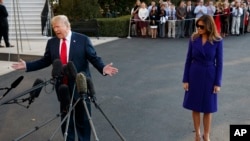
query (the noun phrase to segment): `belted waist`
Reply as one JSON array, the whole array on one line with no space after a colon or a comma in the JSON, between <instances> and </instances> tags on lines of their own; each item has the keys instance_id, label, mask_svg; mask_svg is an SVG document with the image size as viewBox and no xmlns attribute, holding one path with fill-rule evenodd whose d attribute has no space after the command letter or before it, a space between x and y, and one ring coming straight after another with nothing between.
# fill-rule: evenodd
<instances>
[{"instance_id":1,"label":"belted waist","mask_svg":"<svg viewBox=\"0 0 250 141\"><path fill-rule=\"evenodd\" d=\"M202 62L193 60L192 63L204 66L214 66L216 64L213 62Z\"/></svg>"}]
</instances>

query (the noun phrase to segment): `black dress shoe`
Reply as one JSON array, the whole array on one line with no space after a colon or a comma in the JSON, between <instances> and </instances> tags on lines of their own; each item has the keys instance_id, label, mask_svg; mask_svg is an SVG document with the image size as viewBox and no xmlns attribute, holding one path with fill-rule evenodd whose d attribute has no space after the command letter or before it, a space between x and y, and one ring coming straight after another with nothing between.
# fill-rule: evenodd
<instances>
[{"instance_id":1,"label":"black dress shoe","mask_svg":"<svg viewBox=\"0 0 250 141\"><path fill-rule=\"evenodd\" d=\"M6 46L0 45L1 49L2 48Z\"/></svg>"},{"instance_id":2,"label":"black dress shoe","mask_svg":"<svg viewBox=\"0 0 250 141\"><path fill-rule=\"evenodd\" d=\"M11 46L5 46L8 47L14 47L14 45L9 45Z\"/></svg>"}]
</instances>

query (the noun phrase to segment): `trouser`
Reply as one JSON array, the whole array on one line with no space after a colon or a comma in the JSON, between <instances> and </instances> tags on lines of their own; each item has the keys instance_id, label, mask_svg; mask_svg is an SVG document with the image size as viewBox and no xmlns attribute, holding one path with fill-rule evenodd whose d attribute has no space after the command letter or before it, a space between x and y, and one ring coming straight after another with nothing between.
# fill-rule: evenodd
<instances>
[{"instance_id":1,"label":"trouser","mask_svg":"<svg viewBox=\"0 0 250 141\"><path fill-rule=\"evenodd\" d=\"M168 37L171 37L175 38L175 20L169 20L168 23Z\"/></svg>"},{"instance_id":2,"label":"trouser","mask_svg":"<svg viewBox=\"0 0 250 141\"><path fill-rule=\"evenodd\" d=\"M9 28L8 24L6 25L7 24L3 25L0 27L0 38L1 40L3 36L6 47L9 47L10 46L8 34Z\"/></svg>"},{"instance_id":3,"label":"trouser","mask_svg":"<svg viewBox=\"0 0 250 141\"><path fill-rule=\"evenodd\" d=\"M229 33L229 19L225 19L222 23L222 27L221 32L227 34Z\"/></svg>"},{"instance_id":4,"label":"trouser","mask_svg":"<svg viewBox=\"0 0 250 141\"><path fill-rule=\"evenodd\" d=\"M234 16L232 20L232 24L231 31L232 34L237 34L241 33L239 32L240 28L240 23L241 25L240 21L240 17L236 17Z\"/></svg>"},{"instance_id":5,"label":"trouser","mask_svg":"<svg viewBox=\"0 0 250 141\"><path fill-rule=\"evenodd\" d=\"M182 37L184 37L184 33L185 29L184 31L185 24L185 20L178 20L177 23L177 38Z\"/></svg>"},{"instance_id":6,"label":"trouser","mask_svg":"<svg viewBox=\"0 0 250 141\"><path fill-rule=\"evenodd\" d=\"M193 24L194 20L192 19L187 19L187 21L185 23L185 28L186 34L187 36L191 36L194 31L193 28Z\"/></svg>"},{"instance_id":7,"label":"trouser","mask_svg":"<svg viewBox=\"0 0 250 141\"><path fill-rule=\"evenodd\" d=\"M165 36L165 23L159 23L159 36L162 38L166 37Z\"/></svg>"},{"instance_id":8,"label":"trouser","mask_svg":"<svg viewBox=\"0 0 250 141\"><path fill-rule=\"evenodd\" d=\"M84 108L84 106L82 101L83 100L79 101L75 108L74 112L71 112L70 120L67 134L67 141L75 141L75 128L78 137L78 141L90 141L91 134L91 130L88 118ZM64 135L66 129L67 121L67 119L62 125L61 127L63 135ZM86 100L87 106L90 113L91 111L90 100ZM64 111L61 109L61 113L63 113L61 117L62 120L66 115L67 114L62 112ZM61 107L63 107L62 104Z\"/></svg>"},{"instance_id":9,"label":"trouser","mask_svg":"<svg viewBox=\"0 0 250 141\"><path fill-rule=\"evenodd\" d=\"M136 23L132 23L131 26L131 35L133 36L137 36L137 30Z\"/></svg>"}]
</instances>

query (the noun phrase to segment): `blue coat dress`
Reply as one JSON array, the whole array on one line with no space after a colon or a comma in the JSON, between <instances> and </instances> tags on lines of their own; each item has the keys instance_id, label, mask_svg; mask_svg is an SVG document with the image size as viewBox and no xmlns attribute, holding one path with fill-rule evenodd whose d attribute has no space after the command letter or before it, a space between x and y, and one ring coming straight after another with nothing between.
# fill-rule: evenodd
<instances>
[{"instance_id":1,"label":"blue coat dress","mask_svg":"<svg viewBox=\"0 0 250 141\"><path fill-rule=\"evenodd\" d=\"M208 113L212 113L217 111L217 94L213 93L214 86L221 86L222 75L223 63L223 40L218 41L214 41L212 45L208 40L203 46L202 44L202 40L200 36L192 41L190 39L189 46L184 71L183 82L189 82L189 90L185 92L183 107L187 109L199 112Z\"/></svg>"}]
</instances>

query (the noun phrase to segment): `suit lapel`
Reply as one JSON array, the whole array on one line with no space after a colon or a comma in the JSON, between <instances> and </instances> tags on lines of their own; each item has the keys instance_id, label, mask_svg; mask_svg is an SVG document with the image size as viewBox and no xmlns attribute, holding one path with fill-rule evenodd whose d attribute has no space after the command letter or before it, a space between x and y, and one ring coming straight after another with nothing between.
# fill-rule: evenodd
<instances>
[{"instance_id":1,"label":"suit lapel","mask_svg":"<svg viewBox=\"0 0 250 141\"><path fill-rule=\"evenodd\" d=\"M55 51L55 59L59 58L60 60L60 39L56 38L56 42L55 40L53 48L55 49L54 53Z\"/></svg>"},{"instance_id":2,"label":"suit lapel","mask_svg":"<svg viewBox=\"0 0 250 141\"><path fill-rule=\"evenodd\" d=\"M202 38L200 36L198 39L198 49L201 53L204 57L205 56L205 52L204 47L206 44L206 42L203 46L202 42Z\"/></svg>"},{"instance_id":3,"label":"suit lapel","mask_svg":"<svg viewBox=\"0 0 250 141\"><path fill-rule=\"evenodd\" d=\"M71 40L70 45L69 59L69 61L72 61L73 59L73 55L71 55L75 53L73 53L75 46L76 48L76 41L74 32L72 32Z\"/></svg>"}]
</instances>

